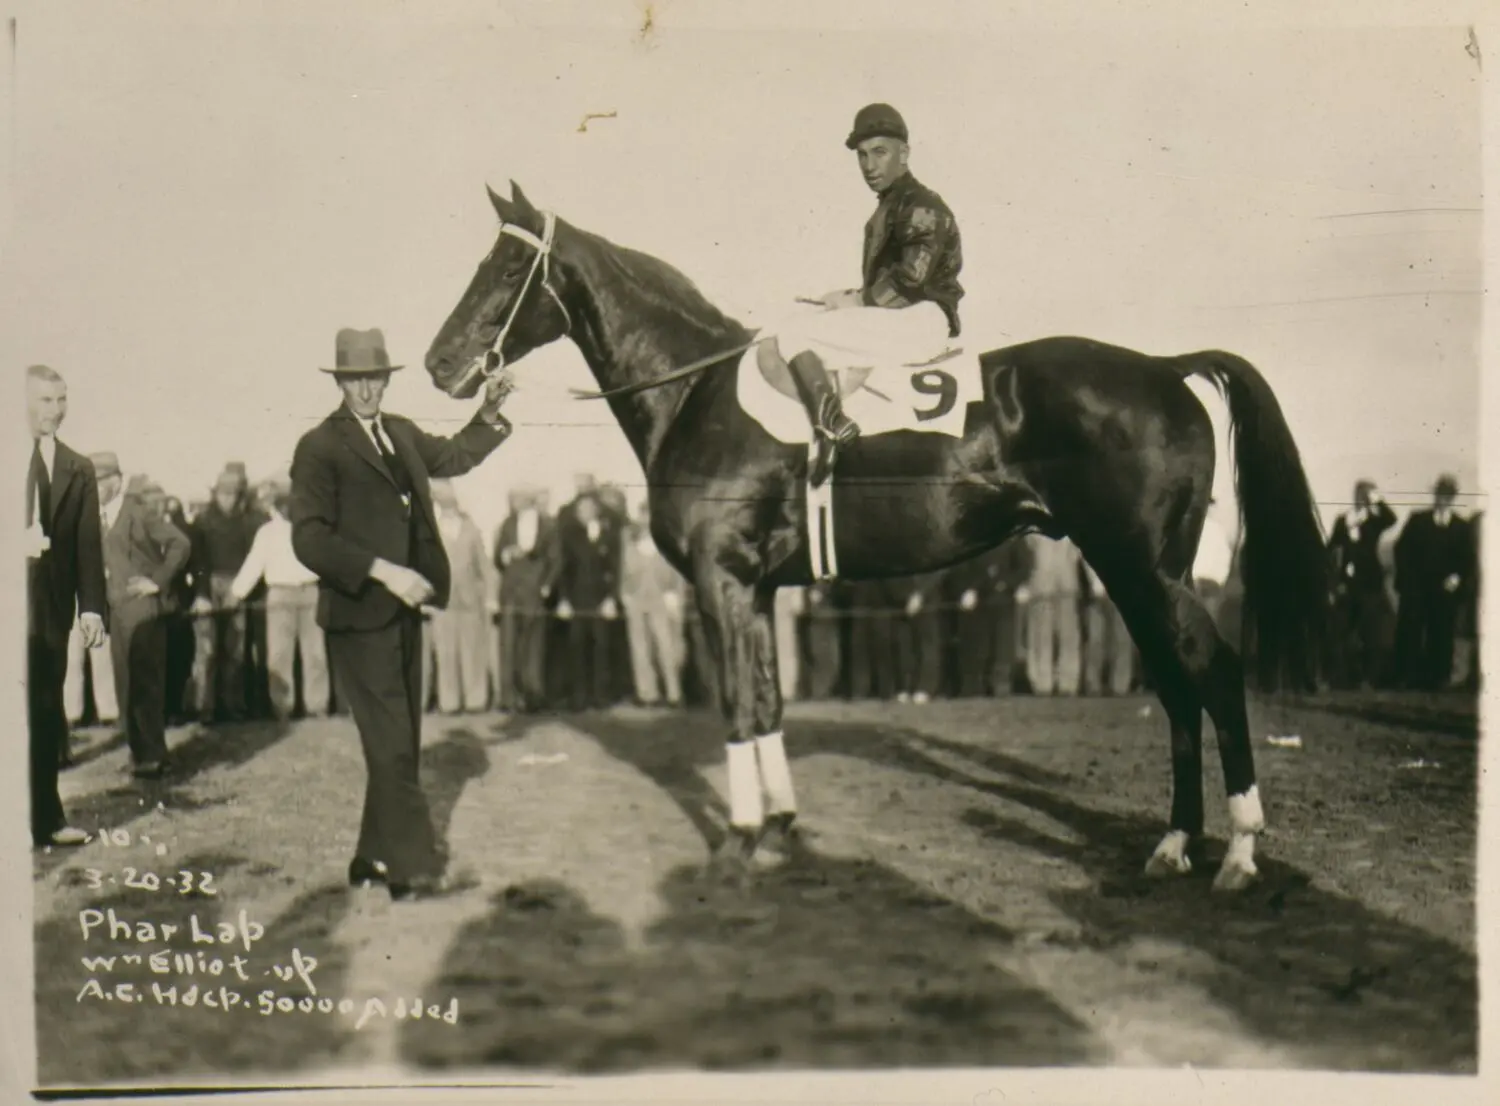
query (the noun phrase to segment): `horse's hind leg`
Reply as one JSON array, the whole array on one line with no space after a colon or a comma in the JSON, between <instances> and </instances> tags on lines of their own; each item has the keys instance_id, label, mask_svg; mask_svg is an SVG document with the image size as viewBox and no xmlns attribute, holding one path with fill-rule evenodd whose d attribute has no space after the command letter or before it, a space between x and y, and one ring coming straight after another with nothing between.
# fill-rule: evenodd
<instances>
[{"instance_id":1,"label":"horse's hind leg","mask_svg":"<svg viewBox=\"0 0 1500 1106\"><path fill-rule=\"evenodd\" d=\"M1193 681L1198 700L1214 722L1228 800L1230 827L1229 847L1214 882L1215 889L1231 891L1245 888L1257 875L1254 856L1257 835L1264 830L1264 817L1258 792L1244 696L1243 670L1239 659L1220 634L1214 620L1195 593L1182 582L1166 580L1169 626L1175 639L1177 656L1184 675Z\"/></svg>"},{"instance_id":2,"label":"horse's hind leg","mask_svg":"<svg viewBox=\"0 0 1500 1106\"><path fill-rule=\"evenodd\" d=\"M1172 801L1169 829L1147 862L1145 871L1148 876L1159 878L1188 874L1193 867L1188 855L1189 845L1202 835L1204 824L1202 734L1202 710L1196 690L1176 665L1165 665L1166 670L1156 674L1157 691L1170 722L1172 761Z\"/></svg>"}]
</instances>

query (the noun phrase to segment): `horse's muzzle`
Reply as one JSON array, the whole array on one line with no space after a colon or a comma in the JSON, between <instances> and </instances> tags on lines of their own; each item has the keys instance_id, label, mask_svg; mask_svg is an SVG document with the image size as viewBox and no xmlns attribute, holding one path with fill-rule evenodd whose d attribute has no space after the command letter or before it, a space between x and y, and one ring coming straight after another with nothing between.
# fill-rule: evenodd
<instances>
[{"instance_id":1,"label":"horse's muzzle","mask_svg":"<svg viewBox=\"0 0 1500 1106\"><path fill-rule=\"evenodd\" d=\"M483 356L474 358L442 388L450 397L458 399L468 399L477 394L485 376L499 366L499 358L497 353L492 350Z\"/></svg>"}]
</instances>

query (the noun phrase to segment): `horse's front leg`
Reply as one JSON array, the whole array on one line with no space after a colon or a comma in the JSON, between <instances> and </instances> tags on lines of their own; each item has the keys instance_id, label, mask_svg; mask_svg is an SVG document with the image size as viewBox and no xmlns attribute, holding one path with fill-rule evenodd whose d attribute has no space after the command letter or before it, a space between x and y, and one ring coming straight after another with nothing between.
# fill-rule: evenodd
<instances>
[{"instance_id":1,"label":"horse's front leg","mask_svg":"<svg viewBox=\"0 0 1500 1106\"><path fill-rule=\"evenodd\" d=\"M780 732L781 705L771 614L774 592L761 593L713 564L697 572L698 601L706 632L719 661L723 711L730 728L726 746L731 831L717 858L736 867L751 859L768 825L766 814L769 805L772 826L784 831L797 811Z\"/></svg>"}]
</instances>

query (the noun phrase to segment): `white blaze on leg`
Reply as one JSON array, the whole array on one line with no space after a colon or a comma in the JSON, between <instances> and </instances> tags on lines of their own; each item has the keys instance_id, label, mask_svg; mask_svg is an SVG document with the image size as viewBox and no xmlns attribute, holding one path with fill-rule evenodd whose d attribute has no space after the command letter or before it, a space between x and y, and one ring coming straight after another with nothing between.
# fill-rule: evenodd
<instances>
[{"instance_id":1,"label":"white blaze on leg","mask_svg":"<svg viewBox=\"0 0 1500 1106\"><path fill-rule=\"evenodd\" d=\"M757 829L763 824L763 806L759 774L756 757L756 746L752 741L732 742L727 745L727 760L731 815L731 825L741 829Z\"/></svg>"},{"instance_id":2,"label":"white blaze on leg","mask_svg":"<svg viewBox=\"0 0 1500 1106\"><path fill-rule=\"evenodd\" d=\"M1264 818L1257 787L1253 784L1245 793L1229 796L1231 831L1229 846L1214 885L1219 890L1236 891L1247 887L1257 874L1254 858L1256 835L1264 829Z\"/></svg>"},{"instance_id":3,"label":"white blaze on leg","mask_svg":"<svg viewBox=\"0 0 1500 1106\"><path fill-rule=\"evenodd\" d=\"M771 813L794 813L796 809L795 795L784 748L783 733L779 732L758 736L755 743L758 754L760 774L764 783Z\"/></svg>"},{"instance_id":4,"label":"white blaze on leg","mask_svg":"<svg viewBox=\"0 0 1500 1106\"><path fill-rule=\"evenodd\" d=\"M1257 785L1252 785L1244 794L1229 796L1229 812L1232 831L1236 835L1246 834L1253 835L1263 831L1265 823Z\"/></svg>"}]
</instances>

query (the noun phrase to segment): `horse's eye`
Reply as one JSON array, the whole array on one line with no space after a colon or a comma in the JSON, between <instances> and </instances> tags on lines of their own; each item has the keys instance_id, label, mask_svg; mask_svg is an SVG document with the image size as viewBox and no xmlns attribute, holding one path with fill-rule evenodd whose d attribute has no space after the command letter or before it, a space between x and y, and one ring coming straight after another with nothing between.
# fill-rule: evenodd
<instances>
[{"instance_id":1,"label":"horse's eye","mask_svg":"<svg viewBox=\"0 0 1500 1106\"><path fill-rule=\"evenodd\" d=\"M502 279L508 283L513 283L519 281L524 275L526 271L526 266L518 266L502 271Z\"/></svg>"}]
</instances>

